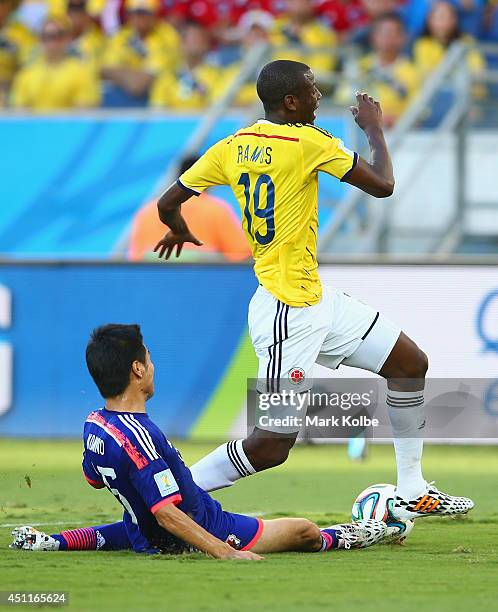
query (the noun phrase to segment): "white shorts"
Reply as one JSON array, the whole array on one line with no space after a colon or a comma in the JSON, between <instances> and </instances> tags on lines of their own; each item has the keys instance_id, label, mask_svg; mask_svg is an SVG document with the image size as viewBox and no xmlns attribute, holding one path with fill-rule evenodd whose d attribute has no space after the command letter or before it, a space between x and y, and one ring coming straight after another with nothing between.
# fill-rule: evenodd
<instances>
[{"instance_id":1,"label":"white shorts","mask_svg":"<svg viewBox=\"0 0 498 612\"><path fill-rule=\"evenodd\" d=\"M401 332L400 328L389 321L372 308L342 292L324 287L321 301L317 304L301 308L287 306L260 285L250 301L248 319L250 336L259 361L257 390L262 393L277 393L285 389L300 392L308 391L313 385L313 367L316 362L330 369L337 369L341 363L378 373L392 350Z\"/></svg>"}]
</instances>

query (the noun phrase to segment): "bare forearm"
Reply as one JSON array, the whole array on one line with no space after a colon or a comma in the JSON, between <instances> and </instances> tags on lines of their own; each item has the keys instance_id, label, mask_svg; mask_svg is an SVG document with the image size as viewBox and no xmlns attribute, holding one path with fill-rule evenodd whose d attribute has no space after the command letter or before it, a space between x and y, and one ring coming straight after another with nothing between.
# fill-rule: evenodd
<instances>
[{"instance_id":1,"label":"bare forearm","mask_svg":"<svg viewBox=\"0 0 498 612\"><path fill-rule=\"evenodd\" d=\"M189 231L188 227L184 219L181 214L181 206L173 209L162 209L158 207L159 217L162 223L166 225L176 234L181 234L185 233Z\"/></svg>"},{"instance_id":2,"label":"bare forearm","mask_svg":"<svg viewBox=\"0 0 498 612\"><path fill-rule=\"evenodd\" d=\"M154 250L160 258L170 259L169 258L176 246L176 256L178 258L185 243L191 243L198 247L204 244L191 233L185 220L181 214L181 205L192 196L175 182L174 182L158 200L157 204L159 217L162 222L170 228L163 239L159 241Z\"/></svg>"},{"instance_id":3,"label":"bare forearm","mask_svg":"<svg viewBox=\"0 0 498 612\"><path fill-rule=\"evenodd\" d=\"M156 516L158 523L171 534L184 541L199 550L215 558L223 558L230 554L232 550L228 545L212 535L195 522L186 514L174 506L167 506L160 509Z\"/></svg>"},{"instance_id":4,"label":"bare forearm","mask_svg":"<svg viewBox=\"0 0 498 612\"><path fill-rule=\"evenodd\" d=\"M188 199L189 195L176 184L172 184L162 195L158 200L157 204L159 217L162 223L166 224L175 234L182 234L188 231L187 225L181 214L181 204Z\"/></svg>"},{"instance_id":5,"label":"bare forearm","mask_svg":"<svg viewBox=\"0 0 498 612\"><path fill-rule=\"evenodd\" d=\"M394 185L394 179L393 166L382 128L375 126L377 127L368 127L364 130L369 142L370 152L371 155L370 164L374 172L388 183Z\"/></svg>"},{"instance_id":6,"label":"bare forearm","mask_svg":"<svg viewBox=\"0 0 498 612\"><path fill-rule=\"evenodd\" d=\"M365 192L375 197L382 198L389 197L394 192L394 177L392 163L382 129L382 111L379 103L366 93L356 93L357 106L352 106L351 111L357 124L367 136L370 148L370 162L361 157L357 160L357 164L348 174L345 180Z\"/></svg>"}]
</instances>

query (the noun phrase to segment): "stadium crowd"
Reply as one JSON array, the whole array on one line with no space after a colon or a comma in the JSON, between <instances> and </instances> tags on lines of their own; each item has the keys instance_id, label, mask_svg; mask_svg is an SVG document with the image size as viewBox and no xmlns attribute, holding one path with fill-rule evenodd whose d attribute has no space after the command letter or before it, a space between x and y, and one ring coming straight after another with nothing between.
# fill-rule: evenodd
<instances>
[{"instance_id":1,"label":"stadium crowd","mask_svg":"<svg viewBox=\"0 0 498 612\"><path fill-rule=\"evenodd\" d=\"M77 108L150 106L163 109L196 110L205 108L232 82L248 49L260 42L271 43L273 57L302 60L312 66L325 92L340 102L346 95L331 77L345 71L349 60L363 84L382 101L387 122L393 123L419 89L421 81L436 67L453 41L463 39L472 45L475 40L498 41L498 0L118 0L0 0L0 106L43 111ZM239 93L235 105L246 106L257 101L254 86L249 82ZM485 68L485 58L474 48L468 57L470 71L477 72ZM357 50L346 62L338 49L350 45Z\"/></svg>"}]
</instances>

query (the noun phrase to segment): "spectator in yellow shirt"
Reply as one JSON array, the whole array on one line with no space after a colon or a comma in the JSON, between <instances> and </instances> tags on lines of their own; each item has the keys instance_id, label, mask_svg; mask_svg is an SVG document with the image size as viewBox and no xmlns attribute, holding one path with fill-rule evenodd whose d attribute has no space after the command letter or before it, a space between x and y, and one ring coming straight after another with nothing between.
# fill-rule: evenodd
<instances>
[{"instance_id":1,"label":"spectator in yellow shirt","mask_svg":"<svg viewBox=\"0 0 498 612\"><path fill-rule=\"evenodd\" d=\"M426 31L414 44L413 52L415 63L422 77L426 77L442 60L449 46L456 40L462 40L472 45L473 39L469 36L463 35L459 28L458 15L454 6L448 2L437 2L432 6L427 19ZM485 61L481 54L474 48L469 51L468 58L468 66L471 72L475 74L485 69Z\"/></svg>"},{"instance_id":2,"label":"spectator in yellow shirt","mask_svg":"<svg viewBox=\"0 0 498 612\"><path fill-rule=\"evenodd\" d=\"M371 35L372 53L359 60L359 67L361 86L380 102L383 110L384 122L387 126L392 126L406 109L419 88L419 80L417 71L414 65L403 53L406 42L406 33L404 25L400 17L396 13L381 16L373 23Z\"/></svg>"},{"instance_id":3,"label":"spectator in yellow shirt","mask_svg":"<svg viewBox=\"0 0 498 612\"><path fill-rule=\"evenodd\" d=\"M98 105L100 100L99 84L95 74L90 65L75 57L71 57L68 53L71 40L71 26L66 18L50 18L45 23L41 32L42 49L39 57L20 71L15 78L12 90L12 103L14 107L43 111L49 111L74 108L90 108Z\"/></svg>"},{"instance_id":4,"label":"spectator in yellow shirt","mask_svg":"<svg viewBox=\"0 0 498 612\"><path fill-rule=\"evenodd\" d=\"M96 70L99 66L104 47L105 38L96 22L88 10L87 4L87 0L68 0L67 5L67 14L72 24L72 35L71 52L81 58L91 62Z\"/></svg>"},{"instance_id":5,"label":"spectator in yellow shirt","mask_svg":"<svg viewBox=\"0 0 498 612\"><path fill-rule=\"evenodd\" d=\"M279 59L288 59L296 61L301 61L313 67L314 74L319 78L321 74L326 74L335 68L335 59L333 51L336 44L336 35L332 30L316 18L313 0L285 0L286 9L284 15L276 20L271 35L271 44L278 46L288 46L296 49L275 52ZM325 50L313 50L324 46Z\"/></svg>"},{"instance_id":6,"label":"spectator in yellow shirt","mask_svg":"<svg viewBox=\"0 0 498 612\"><path fill-rule=\"evenodd\" d=\"M179 35L173 26L166 22L160 22L157 17L159 7L159 0L125 0L127 24L110 39L103 60L102 76L127 93L137 97L147 95L156 76L163 71L175 69L178 61Z\"/></svg>"},{"instance_id":7,"label":"spectator in yellow shirt","mask_svg":"<svg viewBox=\"0 0 498 612\"><path fill-rule=\"evenodd\" d=\"M208 56L212 42L210 32L200 24L193 22L188 22L182 30L182 63L178 70L164 72L156 80L151 90L150 102L151 106L190 110L195 109L202 109L211 103L220 87L220 70L210 62Z\"/></svg>"},{"instance_id":8,"label":"spectator in yellow shirt","mask_svg":"<svg viewBox=\"0 0 498 612\"><path fill-rule=\"evenodd\" d=\"M238 36L240 44L240 59L224 68L222 72L224 87L228 88L241 70L241 60L250 49L259 44L269 44L270 32L273 26L274 19L270 13L260 10L252 10L242 15L237 26ZM259 103L255 85L259 71L259 66L256 71L246 83L242 85L233 103L235 106L246 107ZM279 59L277 53L275 59Z\"/></svg>"},{"instance_id":9,"label":"spectator in yellow shirt","mask_svg":"<svg viewBox=\"0 0 498 612\"><path fill-rule=\"evenodd\" d=\"M7 101L9 88L15 73L23 63L27 62L36 42L36 38L25 26L13 19L12 15L18 3L13 0L0 0L0 107L5 105Z\"/></svg>"}]
</instances>

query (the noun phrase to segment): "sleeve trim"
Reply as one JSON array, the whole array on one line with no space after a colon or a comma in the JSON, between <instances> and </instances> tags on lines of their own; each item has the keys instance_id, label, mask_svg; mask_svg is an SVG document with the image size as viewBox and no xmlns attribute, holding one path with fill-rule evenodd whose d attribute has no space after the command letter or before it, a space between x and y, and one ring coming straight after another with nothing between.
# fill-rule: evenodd
<instances>
[{"instance_id":1,"label":"sleeve trim","mask_svg":"<svg viewBox=\"0 0 498 612\"><path fill-rule=\"evenodd\" d=\"M346 180L357 164L359 158L358 153L354 152L354 154L352 166L343 176L340 180L342 182L344 182Z\"/></svg>"},{"instance_id":2,"label":"sleeve trim","mask_svg":"<svg viewBox=\"0 0 498 612\"><path fill-rule=\"evenodd\" d=\"M99 489L104 488L105 485L101 482L93 480L88 477L84 471L83 474L88 483L93 487Z\"/></svg>"},{"instance_id":3,"label":"sleeve trim","mask_svg":"<svg viewBox=\"0 0 498 612\"><path fill-rule=\"evenodd\" d=\"M178 505L182 500L182 496L178 493L161 500L150 508L151 513L155 514L160 508L168 504L173 503L174 505Z\"/></svg>"},{"instance_id":4,"label":"sleeve trim","mask_svg":"<svg viewBox=\"0 0 498 612\"><path fill-rule=\"evenodd\" d=\"M201 192L195 190L188 187L181 182L180 179L177 179L176 184L187 193L193 196L199 196Z\"/></svg>"}]
</instances>

